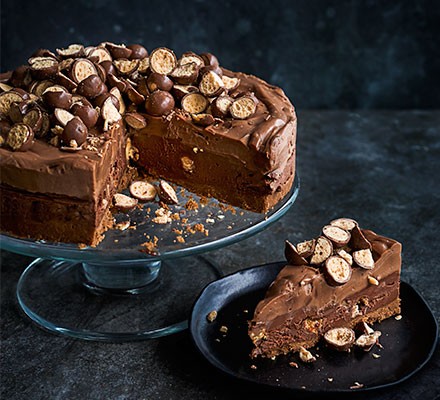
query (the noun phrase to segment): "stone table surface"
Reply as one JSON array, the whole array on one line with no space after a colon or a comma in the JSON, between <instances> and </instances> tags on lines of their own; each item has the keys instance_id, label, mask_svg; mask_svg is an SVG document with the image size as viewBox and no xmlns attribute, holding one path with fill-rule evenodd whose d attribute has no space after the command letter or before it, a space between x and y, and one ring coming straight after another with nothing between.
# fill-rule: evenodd
<instances>
[{"instance_id":1,"label":"stone table surface","mask_svg":"<svg viewBox=\"0 0 440 400\"><path fill-rule=\"evenodd\" d=\"M440 316L440 292L438 264L440 213L440 111L300 111L297 154L301 188L297 202L283 218L258 235L225 248L207 253L201 258L187 258L185 263L213 262L227 275L243 268L283 259L284 240L288 238L293 242L315 236L323 224L339 215L355 217L360 224L403 243L402 279L408 282L424 296L438 320ZM22 315L15 300L15 291L18 277L32 259L3 251L1 261L1 399L220 399L261 397L263 393L273 398L289 398L283 393L265 392L260 388L234 380L220 373L199 356L190 339L188 331L164 338L130 343L106 343L86 342L53 335L39 329ZM395 387L370 394L357 393L357 398L394 399L433 399L440 395L440 352L438 346L431 361L411 379ZM198 293L192 293L185 301L187 311Z\"/></svg>"}]
</instances>

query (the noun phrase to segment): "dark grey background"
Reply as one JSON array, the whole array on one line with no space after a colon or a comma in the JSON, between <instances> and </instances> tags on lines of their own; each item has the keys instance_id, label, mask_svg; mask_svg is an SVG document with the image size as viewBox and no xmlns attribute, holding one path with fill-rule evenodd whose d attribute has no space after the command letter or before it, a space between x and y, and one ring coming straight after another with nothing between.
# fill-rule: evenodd
<instances>
[{"instance_id":1,"label":"dark grey background","mask_svg":"<svg viewBox=\"0 0 440 400\"><path fill-rule=\"evenodd\" d=\"M193 0L115 1L111 0L39 1L3 0L1 4L1 70L5 71L23 63L33 51L40 47L55 48L74 42L93 44L106 40L117 42L142 42L149 50L159 46L169 46L178 53L189 50L200 52L210 51L218 55L222 66L255 74L283 88L298 108L440 108L440 52L438 42L440 31L440 2L435 0L409 1L330 1L320 0L298 1L231 1Z\"/></svg>"}]
</instances>

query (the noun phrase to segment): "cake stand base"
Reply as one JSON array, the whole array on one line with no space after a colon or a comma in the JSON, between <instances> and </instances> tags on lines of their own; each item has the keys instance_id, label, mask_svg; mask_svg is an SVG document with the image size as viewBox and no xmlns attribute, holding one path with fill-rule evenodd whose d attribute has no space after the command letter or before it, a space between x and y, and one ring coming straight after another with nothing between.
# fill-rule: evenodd
<instances>
[{"instance_id":1,"label":"cake stand base","mask_svg":"<svg viewBox=\"0 0 440 400\"><path fill-rule=\"evenodd\" d=\"M23 273L17 285L17 299L24 313L39 326L52 332L87 340L116 342L156 338L175 333L187 328L187 317L197 294L210 282L222 276L219 269L202 256L198 256L164 262L156 261L152 262L108 263L79 263L48 260L39 258L32 262ZM185 265L171 265L177 263Z\"/></svg>"}]
</instances>

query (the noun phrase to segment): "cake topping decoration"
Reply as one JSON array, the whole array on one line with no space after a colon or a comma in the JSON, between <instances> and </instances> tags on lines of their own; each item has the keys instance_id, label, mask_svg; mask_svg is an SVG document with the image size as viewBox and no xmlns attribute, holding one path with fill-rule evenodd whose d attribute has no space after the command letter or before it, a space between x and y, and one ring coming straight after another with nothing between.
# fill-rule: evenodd
<instances>
[{"instance_id":1,"label":"cake topping decoration","mask_svg":"<svg viewBox=\"0 0 440 400\"><path fill-rule=\"evenodd\" d=\"M362 250L358 250L353 252L353 259L356 264L362 268L366 269L370 269L369 270L374 268L374 261L372 253L370 249L364 249Z\"/></svg>"},{"instance_id":2,"label":"cake topping decoration","mask_svg":"<svg viewBox=\"0 0 440 400\"><path fill-rule=\"evenodd\" d=\"M130 184L129 189L131 195L135 198L141 201L145 202L154 200L156 196L157 192L155 186L147 182L143 181L135 181Z\"/></svg>"},{"instance_id":3,"label":"cake topping decoration","mask_svg":"<svg viewBox=\"0 0 440 400\"><path fill-rule=\"evenodd\" d=\"M60 108L56 108L54 111L54 114L57 120L62 127L66 126L69 121L74 118L74 115L68 111Z\"/></svg>"},{"instance_id":4,"label":"cake topping decoration","mask_svg":"<svg viewBox=\"0 0 440 400\"><path fill-rule=\"evenodd\" d=\"M67 122L61 135L61 140L63 145L73 147L80 146L87 140L88 130L86 126L83 122L79 117L74 117ZM75 141L76 145L72 145L71 141Z\"/></svg>"},{"instance_id":5,"label":"cake topping decoration","mask_svg":"<svg viewBox=\"0 0 440 400\"><path fill-rule=\"evenodd\" d=\"M240 84L240 79L235 77L231 78L232 77L222 76L222 80L226 89L229 91L232 91L236 89Z\"/></svg>"},{"instance_id":6,"label":"cake topping decoration","mask_svg":"<svg viewBox=\"0 0 440 400\"><path fill-rule=\"evenodd\" d=\"M99 115L97 110L90 105L82 104L78 102L78 103L73 104L70 110L73 115L79 117L89 129L95 126L98 120Z\"/></svg>"},{"instance_id":7,"label":"cake topping decoration","mask_svg":"<svg viewBox=\"0 0 440 400\"><path fill-rule=\"evenodd\" d=\"M173 87L173 82L168 76L164 75L154 72L152 72L148 77L146 81L148 89L151 92L155 92L153 91L160 89L158 90L170 91Z\"/></svg>"},{"instance_id":8,"label":"cake topping decoration","mask_svg":"<svg viewBox=\"0 0 440 400\"><path fill-rule=\"evenodd\" d=\"M352 273L351 267L347 261L343 258L339 256L331 256L326 260L324 268L327 281L331 285L342 285L346 283L350 280Z\"/></svg>"},{"instance_id":9,"label":"cake topping decoration","mask_svg":"<svg viewBox=\"0 0 440 400\"><path fill-rule=\"evenodd\" d=\"M296 247L298 252L302 257L307 258L311 256L314 252L316 242L315 238L311 240L306 241L299 243L298 243Z\"/></svg>"},{"instance_id":10,"label":"cake topping decoration","mask_svg":"<svg viewBox=\"0 0 440 400\"><path fill-rule=\"evenodd\" d=\"M97 75L97 71L94 65L89 59L79 58L74 61L71 66L70 69L72 79L77 83L79 83L91 75Z\"/></svg>"},{"instance_id":11,"label":"cake topping decoration","mask_svg":"<svg viewBox=\"0 0 440 400\"><path fill-rule=\"evenodd\" d=\"M374 345L378 344L378 340L381 335L381 331L374 331L372 332L363 334L356 339L355 344L357 346L361 348L365 351L367 352L371 350L372 349Z\"/></svg>"},{"instance_id":12,"label":"cake topping decoration","mask_svg":"<svg viewBox=\"0 0 440 400\"><path fill-rule=\"evenodd\" d=\"M331 329L324 334L324 339L329 346L334 349L340 351L350 351L351 348L356 340L355 333L352 329L345 327L335 328Z\"/></svg>"},{"instance_id":13,"label":"cake topping decoration","mask_svg":"<svg viewBox=\"0 0 440 400\"><path fill-rule=\"evenodd\" d=\"M158 193L161 200L166 203L171 204L178 204L178 199L175 191L173 187L163 180L161 180L159 185L159 189Z\"/></svg>"},{"instance_id":14,"label":"cake topping decoration","mask_svg":"<svg viewBox=\"0 0 440 400\"><path fill-rule=\"evenodd\" d=\"M132 83L128 82L127 88L126 89L126 93L129 99L134 105L138 105L143 103L145 101L145 97L138 91Z\"/></svg>"},{"instance_id":15,"label":"cake topping decoration","mask_svg":"<svg viewBox=\"0 0 440 400\"><path fill-rule=\"evenodd\" d=\"M351 230L351 239L349 245L352 249L357 250L366 249L370 249L371 251L371 243L367 240L365 236L357 225Z\"/></svg>"},{"instance_id":16,"label":"cake topping decoration","mask_svg":"<svg viewBox=\"0 0 440 400\"><path fill-rule=\"evenodd\" d=\"M180 65L180 64L172 71L170 75L176 83L183 85L188 85L194 83L197 79L200 67L196 62L191 62L186 64Z\"/></svg>"},{"instance_id":17,"label":"cake topping decoration","mask_svg":"<svg viewBox=\"0 0 440 400\"><path fill-rule=\"evenodd\" d=\"M101 109L101 116L103 117L104 121L104 131L107 131L111 125L117 122L121 119L121 116L119 112L112 99L112 96L109 96L104 102Z\"/></svg>"},{"instance_id":18,"label":"cake topping decoration","mask_svg":"<svg viewBox=\"0 0 440 400\"><path fill-rule=\"evenodd\" d=\"M325 225L327 226L324 226L322 231L324 235L325 236L333 242L333 244L339 247L346 245L350 240L351 236L350 233L343 229L336 226L329 225Z\"/></svg>"},{"instance_id":19,"label":"cake topping decoration","mask_svg":"<svg viewBox=\"0 0 440 400\"><path fill-rule=\"evenodd\" d=\"M79 83L76 90L76 93L85 97L89 99L93 99L107 91L107 88L99 76L95 74L90 75Z\"/></svg>"},{"instance_id":20,"label":"cake topping decoration","mask_svg":"<svg viewBox=\"0 0 440 400\"><path fill-rule=\"evenodd\" d=\"M127 59L131 57L132 51L132 50L124 45L120 45L109 42L105 42L105 46L109 51L111 55L114 59L127 58Z\"/></svg>"},{"instance_id":21,"label":"cake topping decoration","mask_svg":"<svg viewBox=\"0 0 440 400\"><path fill-rule=\"evenodd\" d=\"M287 240L286 239L285 246L285 257L288 263L292 265L307 265L307 260L299 254L297 250L293 244Z\"/></svg>"},{"instance_id":22,"label":"cake topping decoration","mask_svg":"<svg viewBox=\"0 0 440 400\"><path fill-rule=\"evenodd\" d=\"M149 58L150 68L153 72L156 72L160 74L167 75L171 73L175 69L177 65L177 59L173 51L165 47L161 47L156 49L152 51Z\"/></svg>"},{"instance_id":23,"label":"cake topping decoration","mask_svg":"<svg viewBox=\"0 0 440 400\"><path fill-rule=\"evenodd\" d=\"M323 263L329 257L330 257L333 251L333 247L331 241L326 238L322 236L320 236L316 241L315 247L313 253L313 254L310 260L310 264L314 264L317 265Z\"/></svg>"},{"instance_id":24,"label":"cake topping decoration","mask_svg":"<svg viewBox=\"0 0 440 400\"><path fill-rule=\"evenodd\" d=\"M226 118L229 113L229 109L232 104L234 100L228 95L223 94L214 99L214 100L211 104L211 111L214 116L221 118Z\"/></svg>"},{"instance_id":25,"label":"cake topping decoration","mask_svg":"<svg viewBox=\"0 0 440 400\"><path fill-rule=\"evenodd\" d=\"M53 85L46 88L42 94L42 98L46 105L52 108L56 108L69 109L72 103L72 94L68 92L65 88L59 85Z\"/></svg>"},{"instance_id":26,"label":"cake topping decoration","mask_svg":"<svg viewBox=\"0 0 440 400\"><path fill-rule=\"evenodd\" d=\"M350 231L355 227L358 225L356 221L352 219L348 218L339 218L330 222L330 225L338 227L345 230Z\"/></svg>"},{"instance_id":27,"label":"cake topping decoration","mask_svg":"<svg viewBox=\"0 0 440 400\"><path fill-rule=\"evenodd\" d=\"M134 129L135 129L139 130L144 128L148 125L147 124L145 117L138 113L134 112L130 113L126 113L124 116L124 119L127 124L128 125Z\"/></svg>"},{"instance_id":28,"label":"cake topping decoration","mask_svg":"<svg viewBox=\"0 0 440 400\"><path fill-rule=\"evenodd\" d=\"M34 143L34 134L32 130L28 125L22 123L18 123L13 125L9 131L7 136L6 143L13 151L25 151L31 148Z\"/></svg>"},{"instance_id":29,"label":"cake topping decoration","mask_svg":"<svg viewBox=\"0 0 440 400\"><path fill-rule=\"evenodd\" d=\"M124 118L128 126L137 130L146 127L147 116L142 115L142 106L151 116L173 118L176 106L187 113L187 120L203 128L230 119L246 119L255 113L258 101L252 93L238 91L241 78L225 76L217 58L211 53L197 54L193 52L186 52L178 59L172 50L162 47L153 50L149 56L146 48L140 44L122 45L105 41L97 46L85 47L81 44L72 44L64 48L58 48L55 53L41 48L28 59L28 65L19 66L1 83L0 112L8 121L9 126L23 122L30 128L36 138L67 151L90 148L84 145L83 136L73 139L62 129L76 116L83 122L80 131L106 131L121 120L121 114L128 113ZM5 134L3 138L4 145L7 138ZM76 129L80 126L75 121Z\"/></svg>"},{"instance_id":30,"label":"cake topping decoration","mask_svg":"<svg viewBox=\"0 0 440 400\"><path fill-rule=\"evenodd\" d=\"M191 116L194 123L200 125L204 126L208 126L216 122L216 120L213 116L212 114L205 113L202 113L198 114L192 114Z\"/></svg>"},{"instance_id":31,"label":"cake topping decoration","mask_svg":"<svg viewBox=\"0 0 440 400\"><path fill-rule=\"evenodd\" d=\"M160 116L169 114L174 108L175 102L173 96L168 92L161 90L156 90L146 99L145 106L146 111L151 115L156 116Z\"/></svg>"},{"instance_id":32,"label":"cake topping decoration","mask_svg":"<svg viewBox=\"0 0 440 400\"><path fill-rule=\"evenodd\" d=\"M199 89L201 93L209 97L219 96L218 95L223 92L224 88L224 84L220 76L216 72L212 71L206 71L202 76L199 85Z\"/></svg>"},{"instance_id":33,"label":"cake topping decoration","mask_svg":"<svg viewBox=\"0 0 440 400\"><path fill-rule=\"evenodd\" d=\"M120 74L125 75L129 75L136 71L139 65L139 60L137 59L130 60L122 58L121 59L117 59L112 62Z\"/></svg>"},{"instance_id":34,"label":"cake topping decoration","mask_svg":"<svg viewBox=\"0 0 440 400\"><path fill-rule=\"evenodd\" d=\"M255 113L257 105L257 99L252 95L244 95L234 100L229 109L232 116L237 119L247 119Z\"/></svg>"},{"instance_id":35,"label":"cake topping decoration","mask_svg":"<svg viewBox=\"0 0 440 400\"><path fill-rule=\"evenodd\" d=\"M29 59L29 61L31 74L33 78L38 79L45 79L50 78L55 75L58 71L58 61L51 57L33 57Z\"/></svg>"},{"instance_id":36,"label":"cake topping decoration","mask_svg":"<svg viewBox=\"0 0 440 400\"><path fill-rule=\"evenodd\" d=\"M186 94L191 93L195 93L199 92L199 91L198 87L190 85L174 85L172 89L173 94L177 100L181 100Z\"/></svg>"},{"instance_id":37,"label":"cake topping decoration","mask_svg":"<svg viewBox=\"0 0 440 400\"><path fill-rule=\"evenodd\" d=\"M59 56L64 57L68 57L75 58L82 57L85 55L84 46L80 44L70 44L67 48L63 49L56 49L57 52Z\"/></svg>"},{"instance_id":38,"label":"cake topping decoration","mask_svg":"<svg viewBox=\"0 0 440 400\"><path fill-rule=\"evenodd\" d=\"M301 346L299 350L299 356L302 362L309 363L315 362L316 361L316 357L312 355L312 353L302 346Z\"/></svg>"},{"instance_id":39,"label":"cake topping decoration","mask_svg":"<svg viewBox=\"0 0 440 400\"><path fill-rule=\"evenodd\" d=\"M209 104L208 99L200 93L189 93L184 96L181 101L181 106L183 110L189 113L193 114L197 114L201 113L206 110Z\"/></svg>"},{"instance_id":40,"label":"cake topping decoration","mask_svg":"<svg viewBox=\"0 0 440 400\"><path fill-rule=\"evenodd\" d=\"M116 193L113 198L113 201L115 208L121 211L129 211L134 209L138 203L138 200L129 196L120 193Z\"/></svg>"},{"instance_id":41,"label":"cake topping decoration","mask_svg":"<svg viewBox=\"0 0 440 400\"><path fill-rule=\"evenodd\" d=\"M0 113L4 115L8 115L10 110L11 105L15 102L22 102L24 97L17 92L13 90L9 90L11 91L4 92L0 94Z\"/></svg>"},{"instance_id":42,"label":"cake topping decoration","mask_svg":"<svg viewBox=\"0 0 440 400\"><path fill-rule=\"evenodd\" d=\"M132 44L127 46L127 48L131 50L131 55L128 57L131 59L143 59L147 57L148 57L148 52L145 47L139 44Z\"/></svg>"}]
</instances>

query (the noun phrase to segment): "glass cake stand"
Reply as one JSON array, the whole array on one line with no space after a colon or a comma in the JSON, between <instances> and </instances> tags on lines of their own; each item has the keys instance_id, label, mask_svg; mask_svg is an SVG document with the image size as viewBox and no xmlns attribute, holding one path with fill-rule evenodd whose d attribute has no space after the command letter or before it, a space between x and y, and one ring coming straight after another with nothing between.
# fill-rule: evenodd
<instances>
[{"instance_id":1,"label":"glass cake stand","mask_svg":"<svg viewBox=\"0 0 440 400\"><path fill-rule=\"evenodd\" d=\"M160 337L180 331L187 327L187 320L182 321L190 312L188 308L205 285L222 275L215 263L199 254L220 248L247 238L263 230L284 215L296 200L299 190L299 180L297 175L290 193L274 208L265 215L223 205L214 199L203 199L177 186L179 205L169 206L171 222L161 224L151 221L156 217L157 203L148 203L128 213L114 215L120 229L107 230L104 240L95 248L71 244L29 240L0 235L1 249L36 258L25 270L18 281L16 293L19 305L26 315L41 327L49 331L81 339L100 341L127 341Z\"/></svg>"}]
</instances>

